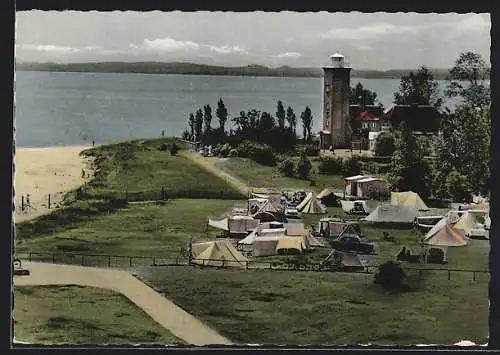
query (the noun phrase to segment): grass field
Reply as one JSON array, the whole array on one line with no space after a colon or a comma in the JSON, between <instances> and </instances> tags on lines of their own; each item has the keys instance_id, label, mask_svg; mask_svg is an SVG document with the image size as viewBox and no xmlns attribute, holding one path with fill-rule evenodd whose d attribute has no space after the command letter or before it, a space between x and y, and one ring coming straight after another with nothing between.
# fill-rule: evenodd
<instances>
[{"instance_id":1,"label":"grass field","mask_svg":"<svg viewBox=\"0 0 500 355\"><path fill-rule=\"evenodd\" d=\"M129 200L160 200L162 188L166 191L168 198L205 198L234 199L247 197L236 190L228 183L194 163L182 155L171 156L168 150L160 150L161 145L172 143L172 138L164 138L162 139L132 141L98 147L87 150L85 154L95 157L94 163L96 168L95 177L88 186L86 194L94 198L124 197L126 193Z\"/></svg>"},{"instance_id":2,"label":"grass field","mask_svg":"<svg viewBox=\"0 0 500 355\"><path fill-rule=\"evenodd\" d=\"M16 248L17 253L30 251L43 252L71 252L140 256L167 256L178 255L180 248L185 246L190 237L195 241L206 238L211 239L217 234L217 230L211 229L205 231L208 216L221 214L229 210L238 201L207 199L203 200L189 199L174 199L163 204L153 203L131 203L126 207L108 215L104 215L88 220L49 231L45 234L34 237L27 227L18 231L19 236L25 241Z\"/></svg>"},{"instance_id":3,"label":"grass field","mask_svg":"<svg viewBox=\"0 0 500 355\"><path fill-rule=\"evenodd\" d=\"M309 176L316 182L316 186L311 186L309 181L286 177L281 174L276 167L264 166L246 158L229 158L224 164L225 171L237 177L248 184L253 187L283 188L284 189L290 188L307 189L311 189L318 192L322 190L326 187L333 187L339 189L343 189L344 185L344 177L337 175L323 175L317 173L317 162L313 161L314 172Z\"/></svg>"},{"instance_id":4,"label":"grass field","mask_svg":"<svg viewBox=\"0 0 500 355\"><path fill-rule=\"evenodd\" d=\"M98 288L71 285L67 286L16 286L15 290L14 327L14 335L17 340L40 344L162 344L182 344L183 342L157 323L125 297L112 291Z\"/></svg>"},{"instance_id":5,"label":"grass field","mask_svg":"<svg viewBox=\"0 0 500 355\"><path fill-rule=\"evenodd\" d=\"M387 294L372 283L374 276L363 274L268 271L220 270L180 267L176 268L145 268L138 270L139 275L149 284L179 305L215 328L223 335L238 343L320 345L370 344L381 345L452 344L463 339L484 343L488 333L488 283L484 281L470 281L469 275L457 275L449 282L446 276L434 273L424 276L420 282L412 276L411 282L418 290L402 294Z\"/></svg>"}]
</instances>

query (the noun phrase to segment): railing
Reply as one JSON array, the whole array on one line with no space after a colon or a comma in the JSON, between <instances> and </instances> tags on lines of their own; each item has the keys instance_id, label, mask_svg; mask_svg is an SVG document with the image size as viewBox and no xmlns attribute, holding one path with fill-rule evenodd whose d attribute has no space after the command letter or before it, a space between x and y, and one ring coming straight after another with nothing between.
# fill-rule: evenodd
<instances>
[{"instance_id":1,"label":"railing","mask_svg":"<svg viewBox=\"0 0 500 355\"><path fill-rule=\"evenodd\" d=\"M34 261L86 266L114 268L129 268L141 266L186 266L226 268L237 267L241 269L250 270L293 271L324 272L347 272L361 274L374 274L379 270L377 265L352 268L322 268L321 264L303 263L263 262L251 260L243 261L233 261L221 259L208 259L192 260L191 262L179 255L165 256L136 256L93 254L45 252L27 252L23 253L16 253L16 258L23 260ZM404 267L404 271L409 275L417 276L420 280L425 273L441 273L447 276L448 280L453 281L452 275L457 273L471 275L470 281L485 281L485 277L489 280L489 270L433 268L422 268Z\"/></svg>"}]
</instances>

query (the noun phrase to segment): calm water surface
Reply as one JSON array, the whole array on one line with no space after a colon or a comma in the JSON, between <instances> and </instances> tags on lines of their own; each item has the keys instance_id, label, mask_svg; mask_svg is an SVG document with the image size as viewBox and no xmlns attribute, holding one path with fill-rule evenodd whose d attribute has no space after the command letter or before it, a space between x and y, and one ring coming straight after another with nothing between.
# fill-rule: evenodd
<instances>
[{"instance_id":1,"label":"calm water surface","mask_svg":"<svg viewBox=\"0 0 500 355\"><path fill-rule=\"evenodd\" d=\"M299 117L307 104L313 112L315 132L321 127L322 89L322 78L235 77L217 76L93 73L47 72L18 71L16 75L16 147L38 147L86 144L93 139L100 144L129 139L159 136L164 128L168 135L178 135L185 129L188 115L207 104L212 106L214 119L212 125L218 125L215 110L219 97L223 98L231 118L243 110L254 109L275 113L277 100L282 100L285 106L291 106ZM391 105L393 94L399 86L399 80L387 79L365 79L351 78L351 85L361 82L368 89L377 92L379 100L387 107Z\"/></svg>"}]
</instances>

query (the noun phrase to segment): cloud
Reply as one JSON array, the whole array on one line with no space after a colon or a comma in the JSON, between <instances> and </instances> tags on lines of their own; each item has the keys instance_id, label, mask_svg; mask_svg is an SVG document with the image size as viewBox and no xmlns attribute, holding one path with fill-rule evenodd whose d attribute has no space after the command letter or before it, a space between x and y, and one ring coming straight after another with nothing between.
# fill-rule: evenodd
<instances>
[{"instance_id":1,"label":"cloud","mask_svg":"<svg viewBox=\"0 0 500 355\"><path fill-rule=\"evenodd\" d=\"M297 59L303 56L301 54L297 52L285 52L287 53L283 53L276 55L270 56L277 59Z\"/></svg>"},{"instance_id":2,"label":"cloud","mask_svg":"<svg viewBox=\"0 0 500 355\"><path fill-rule=\"evenodd\" d=\"M465 32L474 31L478 31L489 30L491 26L491 21L487 19L483 16L479 14L475 14L470 16L465 19L458 22L451 27L459 31L467 31Z\"/></svg>"},{"instance_id":3,"label":"cloud","mask_svg":"<svg viewBox=\"0 0 500 355\"><path fill-rule=\"evenodd\" d=\"M37 44L39 45L31 44L16 44L16 48L31 51L38 52L42 52L52 54L68 54L89 52L98 51L104 48L101 46L94 46L74 47L54 45L47 45Z\"/></svg>"},{"instance_id":4,"label":"cloud","mask_svg":"<svg viewBox=\"0 0 500 355\"><path fill-rule=\"evenodd\" d=\"M201 44L191 41L186 41L176 40L172 38L167 37L163 38L159 38L151 40L145 38L140 46L133 43L129 44L129 48L140 51L143 50L161 53L194 53L201 54L213 53L222 55L235 54L248 54L248 52L242 47L238 45L228 45L216 46L208 44Z\"/></svg>"},{"instance_id":5,"label":"cloud","mask_svg":"<svg viewBox=\"0 0 500 355\"><path fill-rule=\"evenodd\" d=\"M363 40L374 39L378 37L392 34L409 33L418 33L423 28L420 26L415 26L397 25L386 23L377 23L377 24L362 26L356 28L344 27L335 28L325 33L320 34L319 36L324 39L355 40Z\"/></svg>"}]
</instances>

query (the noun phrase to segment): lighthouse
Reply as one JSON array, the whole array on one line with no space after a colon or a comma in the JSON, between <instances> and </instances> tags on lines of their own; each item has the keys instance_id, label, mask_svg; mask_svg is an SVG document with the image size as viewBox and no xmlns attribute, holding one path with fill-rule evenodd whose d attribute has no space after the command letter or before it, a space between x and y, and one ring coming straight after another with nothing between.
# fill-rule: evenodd
<instances>
[{"instance_id":1,"label":"lighthouse","mask_svg":"<svg viewBox=\"0 0 500 355\"><path fill-rule=\"evenodd\" d=\"M331 145L335 148L345 148L350 147L352 132L349 121L349 103L350 81L350 75L351 67L345 64L343 54L336 53L330 56L331 64L323 67L324 74L323 95L323 127L320 133L321 143L321 149L328 149Z\"/></svg>"}]
</instances>

